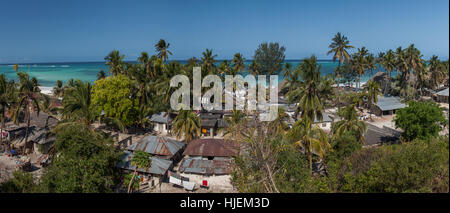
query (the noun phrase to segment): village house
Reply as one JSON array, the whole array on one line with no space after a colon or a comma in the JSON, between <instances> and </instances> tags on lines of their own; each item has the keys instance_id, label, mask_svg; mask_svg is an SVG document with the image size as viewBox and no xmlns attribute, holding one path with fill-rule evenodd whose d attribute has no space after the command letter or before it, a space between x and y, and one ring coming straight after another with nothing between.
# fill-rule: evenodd
<instances>
[{"instance_id":1,"label":"village house","mask_svg":"<svg viewBox=\"0 0 450 213\"><path fill-rule=\"evenodd\" d=\"M449 103L449 88L447 88L445 89L440 91L436 93L434 97L437 102L445 103Z\"/></svg>"},{"instance_id":2,"label":"village house","mask_svg":"<svg viewBox=\"0 0 450 213\"><path fill-rule=\"evenodd\" d=\"M230 173L234 166L234 159L237 155L237 148L233 145L231 141L227 141L222 139L215 139L209 138L207 139L200 139L194 140L188 144L183 154L185 157L180 163L179 171L182 176L189 178L190 181L200 185L207 183L208 187L212 187L219 190L228 190L233 188L230 182Z\"/></svg>"},{"instance_id":3,"label":"village house","mask_svg":"<svg viewBox=\"0 0 450 213\"><path fill-rule=\"evenodd\" d=\"M172 161L164 159L157 157L151 157L151 164L150 168L139 168L137 172L141 175L140 182L148 182L150 185L150 187L156 186L158 184L165 181L167 178L167 174L168 170L172 168L173 164ZM128 151L124 151L121 157L121 161L119 162L117 166L122 169L129 173L134 172L137 166L132 165L133 152Z\"/></svg>"},{"instance_id":4,"label":"village house","mask_svg":"<svg viewBox=\"0 0 450 213\"><path fill-rule=\"evenodd\" d=\"M393 96L378 96L378 102L375 104L370 106L370 109L375 116L392 115L396 113L396 110L401 109L406 107L406 104L402 103L401 102L399 97Z\"/></svg>"},{"instance_id":5,"label":"village house","mask_svg":"<svg viewBox=\"0 0 450 213\"><path fill-rule=\"evenodd\" d=\"M143 151L148 153L153 156L158 157L162 159L170 160L175 162L179 161L182 157L182 153L185 147L185 143L166 137L160 136L146 136L141 140L137 142L132 144L125 149L132 152L139 151Z\"/></svg>"},{"instance_id":6,"label":"village house","mask_svg":"<svg viewBox=\"0 0 450 213\"><path fill-rule=\"evenodd\" d=\"M151 115L149 120L153 125L153 129L156 133L164 135L166 135L171 132L170 131L173 119L174 119L174 115L166 112L162 112L155 114Z\"/></svg>"}]
</instances>

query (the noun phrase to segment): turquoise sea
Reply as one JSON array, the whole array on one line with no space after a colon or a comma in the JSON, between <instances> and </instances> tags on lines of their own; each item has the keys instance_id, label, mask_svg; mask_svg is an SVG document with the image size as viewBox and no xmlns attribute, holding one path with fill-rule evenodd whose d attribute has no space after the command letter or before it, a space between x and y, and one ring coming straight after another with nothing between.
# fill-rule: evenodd
<instances>
[{"instance_id":1,"label":"turquoise sea","mask_svg":"<svg viewBox=\"0 0 450 213\"><path fill-rule=\"evenodd\" d=\"M31 76L37 78L40 85L46 87L52 87L56 85L57 79L66 82L72 78L84 81L94 82L97 78L97 74L101 69L108 73L108 68L104 62L69 62L67 63L47 63L25 64L19 64L19 70L26 72ZM318 62L321 66L321 74L324 75L333 73L338 64L337 62L322 60ZM14 64L0 64L0 74L5 74L8 79L17 79L16 73L13 69ZM371 72L373 73L368 72L360 79L364 82L368 80L376 71ZM302 60L286 60L285 62L291 63L295 68ZM279 73L279 81L281 82L283 78L283 73ZM246 61L244 64L249 65L252 61ZM182 64L186 63L186 61L178 61ZM219 65L219 61L217 65Z\"/></svg>"}]
</instances>

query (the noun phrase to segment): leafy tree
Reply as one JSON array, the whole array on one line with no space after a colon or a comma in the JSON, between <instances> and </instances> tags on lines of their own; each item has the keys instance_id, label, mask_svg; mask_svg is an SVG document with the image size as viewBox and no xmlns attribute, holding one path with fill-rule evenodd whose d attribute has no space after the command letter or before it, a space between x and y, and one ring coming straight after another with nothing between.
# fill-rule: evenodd
<instances>
[{"instance_id":1,"label":"leafy tree","mask_svg":"<svg viewBox=\"0 0 450 213\"><path fill-rule=\"evenodd\" d=\"M7 79L4 74L1 74L0 77L0 115L1 123L0 130L0 134L2 134L5 126L5 120L6 116L5 114L7 110L10 105L8 90L8 84ZM4 136L0 135L0 146L3 145L3 137Z\"/></svg>"},{"instance_id":2,"label":"leafy tree","mask_svg":"<svg viewBox=\"0 0 450 213\"><path fill-rule=\"evenodd\" d=\"M244 59L241 53L236 53L233 58L231 62L232 64L233 69L236 70L233 72L238 73L244 71L245 71L245 57Z\"/></svg>"},{"instance_id":3,"label":"leafy tree","mask_svg":"<svg viewBox=\"0 0 450 213\"><path fill-rule=\"evenodd\" d=\"M129 182L128 189L128 193L131 193L133 181L138 171L138 169L143 168L150 168L152 163L150 154L146 152L138 150L139 151L134 152L133 155L131 162L134 167L135 165L135 170L133 173L133 175Z\"/></svg>"},{"instance_id":4,"label":"leafy tree","mask_svg":"<svg viewBox=\"0 0 450 213\"><path fill-rule=\"evenodd\" d=\"M66 125L59 125L52 131L56 134L55 149L55 154L51 164L45 171L41 179L41 192L48 192L97 193L112 192L113 187L119 183L120 170L116 167L120 159L120 154L116 151L112 140L107 138L100 134L95 132L83 124L79 123L71 123Z\"/></svg>"},{"instance_id":5,"label":"leafy tree","mask_svg":"<svg viewBox=\"0 0 450 213\"><path fill-rule=\"evenodd\" d=\"M106 78L106 73L102 70L98 72L97 76L97 80L103 79Z\"/></svg>"},{"instance_id":6,"label":"leafy tree","mask_svg":"<svg viewBox=\"0 0 450 213\"><path fill-rule=\"evenodd\" d=\"M428 139L425 141L415 140L411 143L385 146L363 149L354 153L350 156L344 159L341 164L336 164L334 170L328 179L334 191L341 192L384 193L388 192L392 193L407 192L449 192L449 155L448 138L442 138L440 139Z\"/></svg>"},{"instance_id":7,"label":"leafy tree","mask_svg":"<svg viewBox=\"0 0 450 213\"><path fill-rule=\"evenodd\" d=\"M9 179L5 182L0 184L0 193L30 193L37 192L38 188L37 184L34 183L32 174L19 170L17 170L13 172L13 177Z\"/></svg>"},{"instance_id":8,"label":"leafy tree","mask_svg":"<svg viewBox=\"0 0 450 213\"><path fill-rule=\"evenodd\" d=\"M117 119L126 126L134 124L137 120L139 108L138 106L139 102L138 99L133 98L130 94L133 88L134 84L129 78L124 75L118 75L114 77L108 77L104 79L98 80L94 83L92 90L92 105L95 106L98 113L102 110L104 111L106 117L116 118Z\"/></svg>"},{"instance_id":9,"label":"leafy tree","mask_svg":"<svg viewBox=\"0 0 450 213\"><path fill-rule=\"evenodd\" d=\"M442 126L448 124L448 122L444 115L442 110L439 105L430 101L425 102L421 101L422 102L411 101L406 108L401 109L397 110L396 117L394 118L395 126L399 128L403 129L402 138L407 141L411 141L415 139L429 139L433 137L437 137L442 129Z\"/></svg>"},{"instance_id":10,"label":"leafy tree","mask_svg":"<svg viewBox=\"0 0 450 213\"><path fill-rule=\"evenodd\" d=\"M262 75L266 75L277 74L282 71L282 64L285 58L285 54L284 53L286 49L284 46L280 46L277 42L273 43L264 43L260 44L254 54L253 59L255 63L259 65L258 74Z\"/></svg>"}]
</instances>

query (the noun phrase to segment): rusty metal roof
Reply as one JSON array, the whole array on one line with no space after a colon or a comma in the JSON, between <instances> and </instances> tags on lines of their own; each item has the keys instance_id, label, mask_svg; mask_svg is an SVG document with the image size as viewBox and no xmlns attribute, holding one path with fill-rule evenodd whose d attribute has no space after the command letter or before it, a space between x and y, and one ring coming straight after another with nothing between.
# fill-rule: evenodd
<instances>
[{"instance_id":1,"label":"rusty metal roof","mask_svg":"<svg viewBox=\"0 0 450 213\"><path fill-rule=\"evenodd\" d=\"M136 150L144 151L153 155L171 156L169 157L171 157L184 147L185 144L182 142L180 142L170 138L161 136L148 136L137 142L132 144L126 148L126 150L133 151L138 151Z\"/></svg>"},{"instance_id":2,"label":"rusty metal roof","mask_svg":"<svg viewBox=\"0 0 450 213\"><path fill-rule=\"evenodd\" d=\"M197 174L208 175L222 175L229 174L230 172L234 167L234 160L231 158L221 158L210 160L203 159L199 158L187 157L181 162L179 170L180 172Z\"/></svg>"},{"instance_id":3,"label":"rusty metal roof","mask_svg":"<svg viewBox=\"0 0 450 213\"><path fill-rule=\"evenodd\" d=\"M218 121L218 119L201 119L201 127L212 128L216 127L216 125Z\"/></svg>"},{"instance_id":4,"label":"rusty metal roof","mask_svg":"<svg viewBox=\"0 0 450 213\"><path fill-rule=\"evenodd\" d=\"M150 168L139 168L138 171L140 172L147 173L151 174L164 175L171 166L172 165L172 161L163 159L156 157L151 157L152 162ZM124 152L121 157L121 161L116 165L120 168L134 171L136 167L136 166L132 165L131 161L134 154L128 151L124 151Z\"/></svg>"},{"instance_id":5,"label":"rusty metal roof","mask_svg":"<svg viewBox=\"0 0 450 213\"><path fill-rule=\"evenodd\" d=\"M236 156L237 154L237 150L235 146L233 145L231 141L226 141L222 139L217 139L209 138L207 139L199 139L191 141L187 146L186 149L183 154L185 155L196 156L204 156L225 157Z\"/></svg>"}]
</instances>

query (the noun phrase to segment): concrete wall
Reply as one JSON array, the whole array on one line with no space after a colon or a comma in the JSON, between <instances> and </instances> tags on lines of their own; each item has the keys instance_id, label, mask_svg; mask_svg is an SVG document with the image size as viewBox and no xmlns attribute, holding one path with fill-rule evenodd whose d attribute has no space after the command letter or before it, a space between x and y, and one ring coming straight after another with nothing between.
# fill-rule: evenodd
<instances>
[{"instance_id":1,"label":"concrete wall","mask_svg":"<svg viewBox=\"0 0 450 213\"><path fill-rule=\"evenodd\" d=\"M179 175L189 178L190 183L191 182L195 182L196 184L196 188L200 187L200 184L201 186L203 180L207 180L210 188L211 189L215 191L221 191L221 190L225 191L229 191L233 189L233 187L231 183L231 176L229 175L218 175L208 176L193 174L186 173L182 173Z\"/></svg>"}]
</instances>

